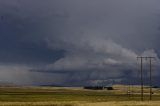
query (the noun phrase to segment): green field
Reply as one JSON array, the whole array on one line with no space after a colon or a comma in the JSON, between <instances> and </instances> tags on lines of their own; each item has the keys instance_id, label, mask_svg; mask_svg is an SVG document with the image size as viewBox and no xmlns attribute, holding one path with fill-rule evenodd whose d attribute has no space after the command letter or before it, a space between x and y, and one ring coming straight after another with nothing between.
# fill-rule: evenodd
<instances>
[{"instance_id":1,"label":"green field","mask_svg":"<svg viewBox=\"0 0 160 106\"><path fill-rule=\"evenodd\" d=\"M88 106L92 105L95 106L104 106L111 105L111 104L116 106L150 106L151 104L155 106L159 106L160 102L159 103L160 97L160 93L159 89L153 89L154 92L153 97L153 101L148 103L149 99L149 93L148 95L149 89L145 86L144 93L145 91L144 98L144 102L140 102L140 87L138 86L133 86L129 88L128 86L120 85L116 85L112 87L115 89L113 90L86 90L80 87L0 87L0 105L3 106L52 106L83 106L81 105ZM128 89L133 92L129 96L127 93Z\"/></svg>"}]
</instances>

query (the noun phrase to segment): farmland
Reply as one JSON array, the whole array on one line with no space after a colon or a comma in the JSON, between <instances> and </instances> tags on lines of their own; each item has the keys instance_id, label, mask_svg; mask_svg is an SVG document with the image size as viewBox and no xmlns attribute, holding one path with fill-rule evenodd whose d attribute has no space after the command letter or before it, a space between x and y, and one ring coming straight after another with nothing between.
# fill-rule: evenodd
<instances>
[{"instance_id":1,"label":"farmland","mask_svg":"<svg viewBox=\"0 0 160 106\"><path fill-rule=\"evenodd\" d=\"M145 86L144 93L144 100L142 103L140 100L140 86L135 85L131 87L126 86L122 85L115 85L113 86L114 90L88 90L84 89L81 87L0 87L0 106L50 106L105 106L109 105L122 106L151 106L149 105L159 106L160 102L160 92L158 88L154 88L153 101L149 101L149 92L148 94L149 88ZM128 89L133 92L131 94L127 94Z\"/></svg>"}]
</instances>

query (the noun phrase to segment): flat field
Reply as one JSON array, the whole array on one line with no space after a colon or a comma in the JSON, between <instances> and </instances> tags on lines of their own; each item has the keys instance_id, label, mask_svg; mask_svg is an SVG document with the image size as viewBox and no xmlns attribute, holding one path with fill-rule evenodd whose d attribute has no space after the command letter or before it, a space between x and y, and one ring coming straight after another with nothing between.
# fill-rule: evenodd
<instances>
[{"instance_id":1,"label":"flat field","mask_svg":"<svg viewBox=\"0 0 160 106\"><path fill-rule=\"evenodd\" d=\"M153 96L152 101L149 101L149 88L146 86L144 89L144 100L142 103L140 100L140 86L135 86L137 85L131 86L120 85L116 85L112 87L115 89L113 90L88 90L84 89L81 87L0 87L0 106L112 106L160 106L160 91L158 88L154 88L153 91L154 92ZM132 92L129 94L127 94L127 90L128 91Z\"/></svg>"}]
</instances>

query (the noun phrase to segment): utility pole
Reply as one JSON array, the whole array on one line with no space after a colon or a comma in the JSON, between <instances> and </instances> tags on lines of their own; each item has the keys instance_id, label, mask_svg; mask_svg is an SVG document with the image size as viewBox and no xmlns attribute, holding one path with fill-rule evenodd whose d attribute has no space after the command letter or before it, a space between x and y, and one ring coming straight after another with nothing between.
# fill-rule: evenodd
<instances>
[{"instance_id":1,"label":"utility pole","mask_svg":"<svg viewBox=\"0 0 160 106\"><path fill-rule=\"evenodd\" d=\"M143 92L143 59L148 59L145 57L140 56L136 58L139 59L140 59L141 63L141 101L145 100L142 98L144 98L143 95L144 97Z\"/></svg>"},{"instance_id":2,"label":"utility pole","mask_svg":"<svg viewBox=\"0 0 160 106\"><path fill-rule=\"evenodd\" d=\"M144 57L140 56L136 58L141 60L141 100L143 101L144 100L143 97L144 96L143 93L143 59L149 59L150 61L150 77L149 75L150 81L150 100L152 100L152 59L154 59L154 57Z\"/></svg>"},{"instance_id":3,"label":"utility pole","mask_svg":"<svg viewBox=\"0 0 160 106\"><path fill-rule=\"evenodd\" d=\"M152 90L152 59L154 59L154 57L146 57L149 58L150 66L150 77L149 75L150 79L150 100L152 100L152 93L153 95Z\"/></svg>"}]
</instances>

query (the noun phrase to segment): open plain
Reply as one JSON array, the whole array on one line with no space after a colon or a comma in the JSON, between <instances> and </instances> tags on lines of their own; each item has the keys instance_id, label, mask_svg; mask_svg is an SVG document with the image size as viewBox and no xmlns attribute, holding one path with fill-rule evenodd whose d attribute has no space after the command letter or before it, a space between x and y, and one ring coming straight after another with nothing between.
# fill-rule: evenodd
<instances>
[{"instance_id":1,"label":"open plain","mask_svg":"<svg viewBox=\"0 0 160 106\"><path fill-rule=\"evenodd\" d=\"M144 89L144 101L141 101L140 94L140 86L135 85L131 86L125 85L115 85L113 86L114 90L91 90L83 89L83 87L0 87L0 106L159 106L160 104L160 92L159 88L153 88L154 95L153 93L152 97L152 101L149 100L149 87L145 86ZM127 94L128 90L130 90L130 94Z\"/></svg>"}]
</instances>

